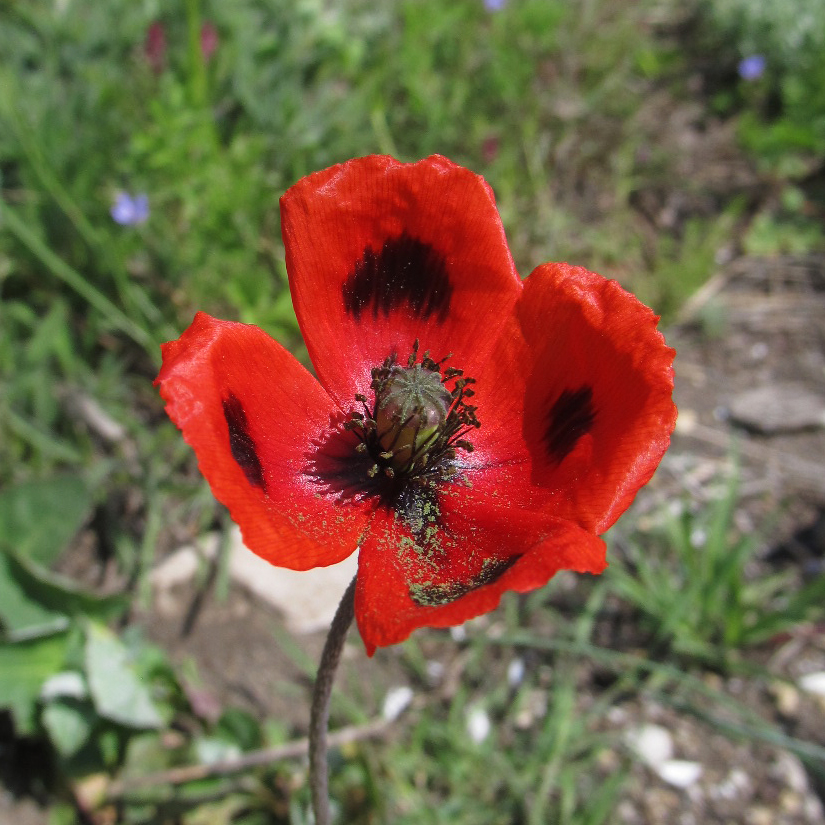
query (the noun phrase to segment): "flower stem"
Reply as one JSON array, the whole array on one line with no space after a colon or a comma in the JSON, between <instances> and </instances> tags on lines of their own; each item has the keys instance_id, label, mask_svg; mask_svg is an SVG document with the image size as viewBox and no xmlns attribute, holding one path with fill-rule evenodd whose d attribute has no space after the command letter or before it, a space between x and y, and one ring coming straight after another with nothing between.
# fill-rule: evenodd
<instances>
[{"instance_id":1,"label":"flower stem","mask_svg":"<svg viewBox=\"0 0 825 825\"><path fill-rule=\"evenodd\" d=\"M331 692L334 679L347 633L354 616L354 601L356 580L354 577L342 598L332 623L324 646L315 681L311 710L309 740L310 782L315 825L329 825L330 821L328 786L327 737Z\"/></svg>"}]
</instances>

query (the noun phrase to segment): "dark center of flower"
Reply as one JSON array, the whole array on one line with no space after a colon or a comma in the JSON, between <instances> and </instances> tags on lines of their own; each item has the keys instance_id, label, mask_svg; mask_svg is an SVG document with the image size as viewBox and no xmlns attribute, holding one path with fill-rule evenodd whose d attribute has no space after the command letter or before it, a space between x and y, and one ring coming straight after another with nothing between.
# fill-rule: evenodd
<instances>
[{"instance_id":1,"label":"dark center of flower","mask_svg":"<svg viewBox=\"0 0 825 825\"><path fill-rule=\"evenodd\" d=\"M372 478L380 474L399 481L417 478L444 479L456 474L455 459L458 450L472 451L472 444L464 438L469 431L480 426L475 414L476 408L466 402L474 393L469 387L475 380L463 377L462 369L442 368L447 358L439 362L434 361L426 351L418 362L419 345L417 340L405 367L399 365L394 354L371 371L374 402L369 408L367 396L358 394L355 399L362 404L363 411L352 412L344 427L356 433L360 441L356 450L368 454L371 460L367 474Z\"/></svg>"}]
</instances>

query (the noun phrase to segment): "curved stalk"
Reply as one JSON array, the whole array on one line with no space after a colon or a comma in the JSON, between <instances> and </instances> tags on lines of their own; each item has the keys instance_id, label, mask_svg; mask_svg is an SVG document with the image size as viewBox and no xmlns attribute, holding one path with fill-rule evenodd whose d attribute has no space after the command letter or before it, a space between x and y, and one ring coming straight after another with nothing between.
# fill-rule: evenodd
<instances>
[{"instance_id":1,"label":"curved stalk","mask_svg":"<svg viewBox=\"0 0 825 825\"><path fill-rule=\"evenodd\" d=\"M354 600L356 579L354 577L342 598L330 628L323 650L316 677L312 699L309 738L310 783L315 825L329 825L330 819L328 786L327 735L332 686L347 633L354 616Z\"/></svg>"}]
</instances>

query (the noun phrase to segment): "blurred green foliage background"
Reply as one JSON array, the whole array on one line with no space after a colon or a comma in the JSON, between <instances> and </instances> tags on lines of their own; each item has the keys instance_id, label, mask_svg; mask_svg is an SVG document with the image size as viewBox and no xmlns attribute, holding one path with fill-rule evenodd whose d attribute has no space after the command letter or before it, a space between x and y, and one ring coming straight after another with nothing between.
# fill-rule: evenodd
<instances>
[{"instance_id":1,"label":"blurred green foliage background","mask_svg":"<svg viewBox=\"0 0 825 825\"><path fill-rule=\"evenodd\" d=\"M48 753L23 790L51 804L51 823L91 822L104 797L90 792L89 778L229 756L281 741L289 731L233 708L210 721L194 713L181 676L130 624L131 610L149 606L148 571L162 552L221 523L221 515L153 389L161 342L178 336L197 309L259 325L305 358L287 287L277 198L303 174L374 151L413 161L436 151L484 175L493 187L520 272L548 260L569 260L620 280L670 320L726 256L824 251L825 5L817 0L692 0L512 0L496 4L473 0L337 0L0 0L0 700L9 713L5 738ZM460 745L465 695L447 712L433 704L422 709L407 746L389 743L382 768L363 751L333 767L336 793L350 802L346 822L609 822L624 772L600 785L596 765L604 742L593 734L590 715L570 717L575 685L563 679L553 686L541 762L532 743L513 730L507 752ZM731 541L730 509L717 514L716 559L737 599L726 599L721 638L695 616L717 615L703 590L708 570L691 572L690 526L671 524L674 564L646 571L665 595L658 606L647 602L637 570L618 580L617 593L651 615L665 649L725 668L756 638L750 612L764 593L740 590L751 547ZM224 781L117 802L118 822L304 823L307 795L298 771L273 767L255 781ZM89 525L118 586L114 590L72 577L58 563L82 526ZM680 137L685 129L722 129L745 175L715 174L724 157L685 152ZM588 624L606 596L597 587L559 656L589 656ZM637 689L652 673L641 658L608 660L618 674L613 693ZM707 704L704 689L663 664L654 674L659 695L677 688ZM822 749L790 741L750 716L739 727L822 761ZM808 590L784 620L769 612L771 633L803 620L818 599ZM472 646L470 671L481 681L492 640ZM502 686L487 695L488 710L505 714L513 690ZM423 678L421 652L411 643L402 665ZM685 621L659 621L682 593ZM513 602L506 617L512 630L526 619ZM525 794L538 786L540 800L526 812ZM489 759L495 762L498 782L485 786ZM344 703L344 721L365 721ZM513 644L542 646L537 635ZM591 713L603 712L612 692Z\"/></svg>"}]
</instances>

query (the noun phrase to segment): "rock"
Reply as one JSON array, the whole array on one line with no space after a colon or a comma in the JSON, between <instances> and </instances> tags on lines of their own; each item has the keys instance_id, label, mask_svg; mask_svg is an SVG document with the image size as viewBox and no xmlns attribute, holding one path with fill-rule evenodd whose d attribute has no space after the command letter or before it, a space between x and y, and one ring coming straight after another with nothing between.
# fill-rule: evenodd
<instances>
[{"instance_id":1,"label":"rock","mask_svg":"<svg viewBox=\"0 0 825 825\"><path fill-rule=\"evenodd\" d=\"M520 706L515 715L514 723L516 728L522 730L530 729L536 722L547 714L547 691L540 689L534 689L527 692L522 692L520 698Z\"/></svg>"},{"instance_id":2,"label":"rock","mask_svg":"<svg viewBox=\"0 0 825 825\"><path fill-rule=\"evenodd\" d=\"M203 555L195 546L183 546L165 558L156 566L152 570L149 577L153 586L161 590L167 590L186 583L193 579L203 561L204 556L211 558L214 552L214 542L211 536L205 538L203 544L209 548Z\"/></svg>"},{"instance_id":3,"label":"rock","mask_svg":"<svg viewBox=\"0 0 825 825\"><path fill-rule=\"evenodd\" d=\"M343 594L357 570L357 552L338 564L305 571L296 571L275 567L252 552L243 543L239 529L233 526L229 539L229 573L232 579L284 614L287 626L292 633L303 634L328 629ZM151 571L150 579L156 591L156 608L162 615L173 615L177 609L177 600L171 590L194 579L205 560L213 559L219 550L221 536L212 532L198 540L197 544L182 547L166 558Z\"/></svg>"},{"instance_id":4,"label":"rock","mask_svg":"<svg viewBox=\"0 0 825 825\"><path fill-rule=\"evenodd\" d=\"M449 632L453 641L460 643L466 641L467 637L467 631L465 625L458 625L450 628Z\"/></svg>"},{"instance_id":5,"label":"rock","mask_svg":"<svg viewBox=\"0 0 825 825\"><path fill-rule=\"evenodd\" d=\"M654 769L667 760L671 759L673 751L673 741L670 732L662 726L649 724L628 731L625 737L626 743L637 755L641 760Z\"/></svg>"},{"instance_id":6,"label":"rock","mask_svg":"<svg viewBox=\"0 0 825 825\"><path fill-rule=\"evenodd\" d=\"M779 807L782 812L794 817L800 816L804 806L804 800L798 792L789 789L785 789L780 793L779 800Z\"/></svg>"},{"instance_id":7,"label":"rock","mask_svg":"<svg viewBox=\"0 0 825 825\"><path fill-rule=\"evenodd\" d=\"M733 768L728 774L725 779L712 787L710 792L712 798L717 799L732 801L745 797L749 798L752 794L753 788L753 784L749 775L745 771L740 768Z\"/></svg>"},{"instance_id":8,"label":"rock","mask_svg":"<svg viewBox=\"0 0 825 825\"><path fill-rule=\"evenodd\" d=\"M482 708L478 706L473 706L468 710L466 718L466 728L471 740L476 744L480 744L489 736L492 727L490 719L486 711Z\"/></svg>"},{"instance_id":9,"label":"rock","mask_svg":"<svg viewBox=\"0 0 825 825\"><path fill-rule=\"evenodd\" d=\"M388 721L395 721L410 704L414 695L412 689L408 686L396 686L390 688L385 697L382 708L382 717Z\"/></svg>"},{"instance_id":10,"label":"rock","mask_svg":"<svg viewBox=\"0 0 825 825\"><path fill-rule=\"evenodd\" d=\"M445 671L445 666L441 661L435 660L427 660L425 667L428 680L433 685L439 684L443 679Z\"/></svg>"},{"instance_id":11,"label":"rock","mask_svg":"<svg viewBox=\"0 0 825 825\"><path fill-rule=\"evenodd\" d=\"M776 700L777 709L783 716L792 717L798 713L800 702L800 696L799 692L794 685L784 682L776 681L770 685L769 690Z\"/></svg>"},{"instance_id":12,"label":"rock","mask_svg":"<svg viewBox=\"0 0 825 825\"><path fill-rule=\"evenodd\" d=\"M801 761L795 755L781 751L771 768L771 774L796 794L805 794L808 790L808 780L807 773Z\"/></svg>"},{"instance_id":13,"label":"rock","mask_svg":"<svg viewBox=\"0 0 825 825\"><path fill-rule=\"evenodd\" d=\"M693 409L680 409L678 415L675 427L676 432L681 434L688 435L695 430L699 422L698 414Z\"/></svg>"},{"instance_id":14,"label":"rock","mask_svg":"<svg viewBox=\"0 0 825 825\"><path fill-rule=\"evenodd\" d=\"M510 687L517 687L523 680L525 673L525 664L523 659L517 657L511 660L508 666L507 673L507 682Z\"/></svg>"},{"instance_id":15,"label":"rock","mask_svg":"<svg viewBox=\"0 0 825 825\"><path fill-rule=\"evenodd\" d=\"M760 805L751 807L746 814L746 820L747 825L774 825L775 819L773 811L769 808Z\"/></svg>"},{"instance_id":16,"label":"rock","mask_svg":"<svg viewBox=\"0 0 825 825\"><path fill-rule=\"evenodd\" d=\"M741 426L753 431L767 435L785 432L791 432L825 426L825 397L812 392L802 385L788 382L781 382L758 387L738 394L731 400L728 409L730 419Z\"/></svg>"},{"instance_id":17,"label":"rock","mask_svg":"<svg viewBox=\"0 0 825 825\"><path fill-rule=\"evenodd\" d=\"M700 763L684 760L670 759L661 763L657 766L652 766L664 781L673 786L681 789L685 789L696 783L703 773L703 767Z\"/></svg>"},{"instance_id":18,"label":"rock","mask_svg":"<svg viewBox=\"0 0 825 825\"><path fill-rule=\"evenodd\" d=\"M232 534L229 567L231 577L259 597L281 611L291 632L298 634L304 634L328 629L343 594L357 570L357 552L338 564L305 571L296 571L275 567L250 551L243 545L239 530L234 529Z\"/></svg>"},{"instance_id":19,"label":"rock","mask_svg":"<svg viewBox=\"0 0 825 825\"><path fill-rule=\"evenodd\" d=\"M596 762L600 770L607 774L612 774L621 769L621 760L618 754L613 750L609 748L603 748L597 752L596 758Z\"/></svg>"},{"instance_id":20,"label":"rock","mask_svg":"<svg viewBox=\"0 0 825 825\"><path fill-rule=\"evenodd\" d=\"M155 610L162 616L175 616L179 610L179 600L173 591L178 587L187 584L195 578L199 570L217 554L220 543L220 534L210 533L198 540L197 545L188 545L181 547L165 558L150 571L149 579L155 591Z\"/></svg>"},{"instance_id":21,"label":"rock","mask_svg":"<svg viewBox=\"0 0 825 825\"><path fill-rule=\"evenodd\" d=\"M805 691L821 697L825 697L825 671L820 671L806 674L799 678L798 683L800 688Z\"/></svg>"},{"instance_id":22,"label":"rock","mask_svg":"<svg viewBox=\"0 0 825 825\"><path fill-rule=\"evenodd\" d=\"M617 814L621 822L630 825L637 825L642 822L642 817L638 811L630 800L621 800L617 808Z\"/></svg>"}]
</instances>

